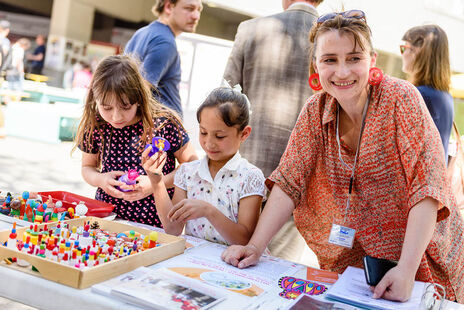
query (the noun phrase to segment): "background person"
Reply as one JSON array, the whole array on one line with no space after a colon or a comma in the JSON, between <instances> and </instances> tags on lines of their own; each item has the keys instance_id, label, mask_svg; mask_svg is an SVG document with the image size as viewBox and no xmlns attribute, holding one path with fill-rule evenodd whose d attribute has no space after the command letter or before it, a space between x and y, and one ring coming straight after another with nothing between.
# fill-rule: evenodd
<instances>
[{"instance_id":1,"label":"background person","mask_svg":"<svg viewBox=\"0 0 464 310\"><path fill-rule=\"evenodd\" d=\"M75 70L72 79L72 88L73 90L78 89L87 91L86 90L88 89L92 79L92 75L91 68L89 64L84 62L80 62L80 67L76 67L76 72ZM74 70L74 65L73 68Z\"/></svg>"},{"instance_id":2,"label":"background person","mask_svg":"<svg viewBox=\"0 0 464 310\"><path fill-rule=\"evenodd\" d=\"M4 77L4 71L9 64L6 63L6 59L10 51L11 45L10 40L7 38L10 30L10 24L11 23L6 20L1 20L0 23L0 71Z\"/></svg>"},{"instance_id":3,"label":"background person","mask_svg":"<svg viewBox=\"0 0 464 310\"><path fill-rule=\"evenodd\" d=\"M402 39L405 42L400 47L403 63L402 70L408 74L410 80L418 89L422 96L436 126L439 130L444 150L446 162L448 161L448 147L454 116L454 108L452 96L449 92L451 71L450 66L447 34L437 25L425 25L411 28L404 35Z\"/></svg>"},{"instance_id":4,"label":"background person","mask_svg":"<svg viewBox=\"0 0 464 310\"><path fill-rule=\"evenodd\" d=\"M168 188L173 187L173 183L175 164L176 159L181 163L197 159L195 151L189 140L188 136L175 112L162 106L151 97L149 85L140 74L138 64L128 56L117 55L104 58L100 63L92 79L84 108L84 113L78 128L75 143L82 151L82 174L85 181L93 186L98 187L95 198L115 205L114 212L121 218L128 220L161 227L152 193L150 182L141 165L141 157L142 151L146 144L151 142L152 136L161 136L170 142L171 148L168 152L167 161L163 171L163 178ZM133 191L125 192L118 190L117 186L126 186L123 182L118 181L118 177L126 173L130 169L136 169L140 175L137 179L137 184L129 188ZM170 189L168 194L172 195L174 190Z\"/></svg>"},{"instance_id":5,"label":"background person","mask_svg":"<svg viewBox=\"0 0 464 310\"><path fill-rule=\"evenodd\" d=\"M8 88L12 90L18 91L22 91L23 87L24 75L24 59L25 51L30 48L30 41L26 38L21 38L12 45L10 53L11 53L11 66L6 69L6 79L8 82Z\"/></svg>"},{"instance_id":6,"label":"background person","mask_svg":"<svg viewBox=\"0 0 464 310\"><path fill-rule=\"evenodd\" d=\"M316 8L323 0L282 0L282 6L285 12L242 22L239 26L229 60L223 77L231 85L239 84L250 100L253 112L250 119L250 125L254 129L247 142L241 146L241 154L264 172L267 178L277 166L284 151L294 125L306 99L313 93L307 84L309 60L308 56L310 45L308 38L310 28L318 16ZM293 220L289 219L270 244L269 249L273 255L294 261L300 262L306 245L296 229Z\"/></svg>"},{"instance_id":7,"label":"background person","mask_svg":"<svg viewBox=\"0 0 464 310\"><path fill-rule=\"evenodd\" d=\"M348 266L362 267L362 258L366 255L398 261L398 265L389 271L375 288L374 296L402 302L410 298L414 280L439 283L446 288L446 298L464 303L464 225L447 182L443 150L438 132L417 89L408 82L386 76L382 78L378 69L374 68L376 57L371 40L371 34L362 11L353 10L341 13L331 13L320 17L315 28L311 30L310 39L314 44L311 54L311 87L324 90L310 98L300 114L283 157L278 167L268 179L269 185L275 184L248 246L231 246L222 254L225 261L241 268L256 263L272 236L293 212L296 225L310 247L317 255L321 268L341 273ZM345 243L339 237L342 227L354 236Z\"/></svg>"},{"instance_id":8,"label":"background person","mask_svg":"<svg viewBox=\"0 0 464 310\"><path fill-rule=\"evenodd\" d=\"M0 23L0 86L1 86L5 76L4 67L6 67L5 59L8 54L10 50L10 42L7 37L9 33L10 27L10 23L5 20L1 20ZM0 138L5 138L4 117L3 112L0 106ZM3 99L0 95L0 105L3 101Z\"/></svg>"},{"instance_id":9,"label":"background person","mask_svg":"<svg viewBox=\"0 0 464 310\"><path fill-rule=\"evenodd\" d=\"M247 244L256 226L260 212L262 199L265 194L264 176L260 170L241 157L238 151L241 144L245 142L251 132L251 128L248 124L249 118L249 103L247 98L237 90L226 87L214 89L198 109L197 116L200 127L199 141L206 155L203 159L183 164L177 171L175 177L175 191L172 202L160 175L166 158L166 153L157 153L148 159L149 149L144 151L142 161L151 182L161 221L166 232L175 235L180 235L184 229L186 234L223 244Z\"/></svg>"},{"instance_id":10,"label":"background person","mask_svg":"<svg viewBox=\"0 0 464 310\"><path fill-rule=\"evenodd\" d=\"M138 30L128 42L125 49L125 54L133 54L142 61L144 77L154 86L153 94L160 103L172 109L182 116L182 105L179 90L179 86L181 79L180 57L177 48L175 38L183 32L194 32L199 21L202 8L201 0L157 0L152 9L154 15L159 17L157 20Z\"/></svg>"},{"instance_id":11,"label":"background person","mask_svg":"<svg viewBox=\"0 0 464 310\"><path fill-rule=\"evenodd\" d=\"M45 52L46 52L45 41L45 37L41 34L37 35L36 40L35 40L37 45L32 54L30 54L26 55L26 58L29 62L28 68L30 73L35 74L41 75L44 64Z\"/></svg>"}]
</instances>

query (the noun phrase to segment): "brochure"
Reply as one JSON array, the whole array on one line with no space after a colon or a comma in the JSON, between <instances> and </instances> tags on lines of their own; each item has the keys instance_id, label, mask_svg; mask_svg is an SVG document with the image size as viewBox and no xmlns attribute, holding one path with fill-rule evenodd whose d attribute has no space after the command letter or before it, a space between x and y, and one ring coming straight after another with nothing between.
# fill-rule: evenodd
<instances>
[{"instance_id":1,"label":"brochure","mask_svg":"<svg viewBox=\"0 0 464 310\"><path fill-rule=\"evenodd\" d=\"M226 295L218 289L204 284L199 281L183 277L176 273L163 268L155 270L145 267L141 267L131 272L105 282L92 286L92 291L117 298L125 302L131 303L146 309L184 309L199 310L207 309L217 304L226 299Z\"/></svg>"},{"instance_id":2,"label":"brochure","mask_svg":"<svg viewBox=\"0 0 464 310\"><path fill-rule=\"evenodd\" d=\"M311 281L324 283L331 284L335 283L338 279L338 273L325 270L318 269L310 267L307 267L307 272L306 279Z\"/></svg>"},{"instance_id":3,"label":"brochure","mask_svg":"<svg viewBox=\"0 0 464 310\"><path fill-rule=\"evenodd\" d=\"M141 278L145 275L147 271L145 267L141 267L129 272L121 275L107 281L95 284L91 287L91 291L102 295L111 296L111 289L130 281Z\"/></svg>"},{"instance_id":4,"label":"brochure","mask_svg":"<svg viewBox=\"0 0 464 310\"><path fill-rule=\"evenodd\" d=\"M221 254L227 248L219 244L209 243L202 246L191 249L187 255L179 255L159 263L156 266L167 268L179 274L220 288L249 297L256 297L261 295L266 292L276 288L277 280L284 275L292 274L304 267L303 266L277 258L268 256L264 256L260 258L260 263L245 269L239 269L228 264L221 260Z\"/></svg>"},{"instance_id":5,"label":"brochure","mask_svg":"<svg viewBox=\"0 0 464 310\"><path fill-rule=\"evenodd\" d=\"M150 309L187 309L194 310L207 309L217 304L225 299L225 295L218 290L210 286L205 285L198 281L193 281L184 277L180 277L175 273L165 269L151 270L149 268L144 276L124 283L115 287L111 290L111 294L125 301Z\"/></svg>"}]
</instances>

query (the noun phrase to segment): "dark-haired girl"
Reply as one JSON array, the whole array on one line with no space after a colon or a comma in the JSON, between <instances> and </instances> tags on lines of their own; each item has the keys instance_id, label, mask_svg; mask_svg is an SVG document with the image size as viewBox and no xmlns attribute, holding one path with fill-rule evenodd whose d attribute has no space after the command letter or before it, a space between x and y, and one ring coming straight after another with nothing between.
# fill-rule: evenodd
<instances>
[{"instance_id":1,"label":"dark-haired girl","mask_svg":"<svg viewBox=\"0 0 464 310\"><path fill-rule=\"evenodd\" d=\"M166 233L180 235L185 227L186 234L206 239L210 241L225 244L247 244L254 231L259 215L262 199L265 194L264 176L261 170L251 164L239 154L239 146L249 137L252 128L248 125L249 119L249 101L240 91L225 87L214 89L197 111L197 117L200 127L200 143L206 155L203 159L183 164L176 173L174 182L175 192L171 202L167 193L166 187L161 177L161 172L166 161L166 153L157 153L150 158L148 156L150 149L145 150L142 156L142 162L152 184L160 218Z\"/></svg>"}]
</instances>

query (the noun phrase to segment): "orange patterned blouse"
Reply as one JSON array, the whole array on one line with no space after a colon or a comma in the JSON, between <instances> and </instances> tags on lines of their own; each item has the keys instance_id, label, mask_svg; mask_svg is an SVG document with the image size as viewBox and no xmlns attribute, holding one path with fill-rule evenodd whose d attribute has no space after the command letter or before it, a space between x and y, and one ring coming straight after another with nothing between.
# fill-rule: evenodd
<instances>
[{"instance_id":1,"label":"orange patterned blouse","mask_svg":"<svg viewBox=\"0 0 464 310\"><path fill-rule=\"evenodd\" d=\"M420 94L414 86L408 82L386 76L380 85L373 87L357 162L350 209L347 213L345 225L357 230L352 250L327 243L333 222L343 220L348 192L351 169L346 168L339 159L336 137L336 122L337 100L326 93L318 93L309 98L298 119L285 152L278 167L269 178L268 184L275 182L295 203L294 217L296 226L310 247L317 255L321 268L342 273L347 266L362 266L362 256L369 255L399 261L406 228L409 210L426 197L431 197L439 202L438 218L433 237L423 256L415 280L440 283L445 287L448 299L464 303L464 225L445 177L444 152L438 132ZM341 141L342 155L344 162L353 165L355 152Z\"/></svg>"}]
</instances>

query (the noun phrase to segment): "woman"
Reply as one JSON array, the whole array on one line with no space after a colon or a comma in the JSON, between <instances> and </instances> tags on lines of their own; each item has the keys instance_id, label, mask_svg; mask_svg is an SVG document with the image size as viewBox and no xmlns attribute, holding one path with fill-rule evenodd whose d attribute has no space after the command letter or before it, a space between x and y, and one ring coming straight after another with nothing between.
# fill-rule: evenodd
<instances>
[{"instance_id":1,"label":"woman","mask_svg":"<svg viewBox=\"0 0 464 310\"><path fill-rule=\"evenodd\" d=\"M448 157L448 146L454 115L453 99L449 93L450 79L450 67L447 35L438 25L425 25L411 28L404 35L402 39L405 43L400 46L403 62L402 70L409 75L409 79L418 89L422 96L435 124L439 131L445 152L445 160L447 163Z\"/></svg>"},{"instance_id":2,"label":"woman","mask_svg":"<svg viewBox=\"0 0 464 310\"><path fill-rule=\"evenodd\" d=\"M410 298L414 280L440 283L446 288L447 298L464 302L464 236L463 221L457 209L449 187L445 182L445 167L443 150L438 132L417 89L408 82L386 76L377 80L379 70L374 67L376 56L371 41L370 31L362 11L354 10L321 16L311 30L310 39L313 46L311 53L311 70L316 72L310 79L320 81L323 91L310 97L299 117L279 166L267 180L273 189L250 242L245 246L231 246L222 255L223 260L240 268L256 263L269 241L292 213L297 227L309 246L317 254L321 268L341 273L348 265L362 267L362 257L366 255L399 261L397 267L390 270L375 288L373 297L404 301ZM342 238L342 231L355 238Z\"/></svg>"}]
</instances>

